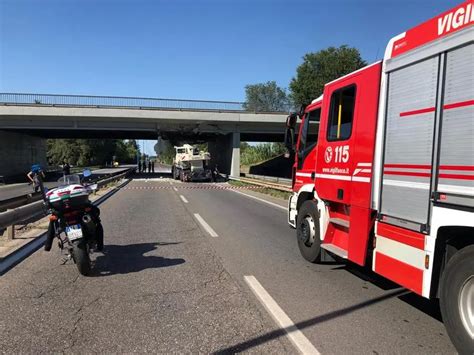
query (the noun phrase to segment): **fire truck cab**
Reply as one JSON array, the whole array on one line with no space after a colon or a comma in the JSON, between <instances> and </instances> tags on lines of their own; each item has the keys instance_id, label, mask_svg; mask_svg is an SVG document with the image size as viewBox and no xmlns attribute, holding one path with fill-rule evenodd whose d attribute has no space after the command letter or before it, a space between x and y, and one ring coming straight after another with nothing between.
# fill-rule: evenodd
<instances>
[{"instance_id":1,"label":"fire truck cab","mask_svg":"<svg viewBox=\"0 0 474 355\"><path fill-rule=\"evenodd\" d=\"M288 148L296 152L293 170L293 192L288 205L288 223L296 230L298 246L303 257L311 262L320 262L336 256L363 266L368 265L375 272L426 298L439 298L444 322L451 339L460 353L474 353L474 25L474 6L471 0L389 40L384 59L326 84L322 97L314 100L304 111L295 148L290 137L286 139ZM293 114L287 121L287 138L296 127Z\"/></svg>"}]
</instances>

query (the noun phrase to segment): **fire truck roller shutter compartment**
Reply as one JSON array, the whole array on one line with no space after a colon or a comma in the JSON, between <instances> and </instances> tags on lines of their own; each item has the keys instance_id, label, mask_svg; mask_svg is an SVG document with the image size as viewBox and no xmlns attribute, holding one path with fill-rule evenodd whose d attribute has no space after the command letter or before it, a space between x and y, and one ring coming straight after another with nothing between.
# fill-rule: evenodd
<instances>
[{"instance_id":1,"label":"fire truck roller shutter compartment","mask_svg":"<svg viewBox=\"0 0 474 355\"><path fill-rule=\"evenodd\" d=\"M439 56L435 56L393 71L389 73L386 120L386 129L382 185L381 214L425 225L428 221L434 128L439 66Z\"/></svg>"},{"instance_id":2,"label":"fire truck roller shutter compartment","mask_svg":"<svg viewBox=\"0 0 474 355\"><path fill-rule=\"evenodd\" d=\"M474 207L474 77L474 43L447 52L443 108L441 122L440 157L439 162L437 191L435 195L437 200L450 204Z\"/></svg>"}]
</instances>

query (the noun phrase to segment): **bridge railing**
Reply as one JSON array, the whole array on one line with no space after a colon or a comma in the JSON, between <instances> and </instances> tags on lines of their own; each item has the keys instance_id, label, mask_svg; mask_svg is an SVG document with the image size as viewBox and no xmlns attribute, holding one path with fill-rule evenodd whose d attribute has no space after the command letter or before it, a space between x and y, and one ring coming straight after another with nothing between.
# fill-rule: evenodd
<instances>
[{"instance_id":1,"label":"bridge railing","mask_svg":"<svg viewBox=\"0 0 474 355\"><path fill-rule=\"evenodd\" d=\"M137 97L99 96L73 95L34 94L27 93L0 93L0 104L9 105L33 105L87 107L129 108L150 109L194 110L240 111L247 111L244 107L244 102L218 101L188 100L176 99L151 98ZM287 110L282 110L279 112L287 112Z\"/></svg>"}]
</instances>

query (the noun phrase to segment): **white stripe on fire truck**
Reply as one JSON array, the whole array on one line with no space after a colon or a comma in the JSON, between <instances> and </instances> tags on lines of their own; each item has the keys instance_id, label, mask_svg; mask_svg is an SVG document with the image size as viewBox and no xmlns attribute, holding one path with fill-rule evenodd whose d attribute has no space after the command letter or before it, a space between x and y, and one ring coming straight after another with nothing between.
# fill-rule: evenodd
<instances>
[{"instance_id":1,"label":"white stripe on fire truck","mask_svg":"<svg viewBox=\"0 0 474 355\"><path fill-rule=\"evenodd\" d=\"M357 166L360 167L371 167L372 165L372 163L357 163Z\"/></svg>"},{"instance_id":2,"label":"white stripe on fire truck","mask_svg":"<svg viewBox=\"0 0 474 355\"><path fill-rule=\"evenodd\" d=\"M457 186L453 185L439 184L437 190L440 192L451 193L456 194L463 194L467 195L474 196L474 188L465 186Z\"/></svg>"},{"instance_id":3,"label":"white stripe on fire truck","mask_svg":"<svg viewBox=\"0 0 474 355\"><path fill-rule=\"evenodd\" d=\"M313 174L309 173L296 172L296 176L307 177L311 177L311 175Z\"/></svg>"},{"instance_id":4,"label":"white stripe on fire truck","mask_svg":"<svg viewBox=\"0 0 474 355\"><path fill-rule=\"evenodd\" d=\"M429 183L416 182L385 179L383 181L384 185L410 188L427 190L431 187ZM457 194L464 194L474 196L474 189L470 187L464 186L459 186L443 184L439 184L437 191L440 192L450 193Z\"/></svg>"},{"instance_id":5,"label":"white stripe on fire truck","mask_svg":"<svg viewBox=\"0 0 474 355\"><path fill-rule=\"evenodd\" d=\"M369 173L369 174L371 173L371 169L368 169L356 168L354 171L353 175L356 175L360 173Z\"/></svg>"},{"instance_id":6,"label":"white stripe on fire truck","mask_svg":"<svg viewBox=\"0 0 474 355\"><path fill-rule=\"evenodd\" d=\"M363 182L370 183L370 177L363 177L357 176L353 176L352 179L352 181L359 182Z\"/></svg>"},{"instance_id":7,"label":"white stripe on fire truck","mask_svg":"<svg viewBox=\"0 0 474 355\"><path fill-rule=\"evenodd\" d=\"M390 239L384 237L376 234L376 252L387 256L402 262L418 269L424 270L425 256L425 251L420 249L415 248L409 245L401 243L397 241Z\"/></svg>"},{"instance_id":8,"label":"white stripe on fire truck","mask_svg":"<svg viewBox=\"0 0 474 355\"><path fill-rule=\"evenodd\" d=\"M384 179L383 181L383 185L395 186L400 187L405 187L417 189L429 189L431 184L427 183L416 182L406 181L392 180L388 179Z\"/></svg>"},{"instance_id":9,"label":"white stripe on fire truck","mask_svg":"<svg viewBox=\"0 0 474 355\"><path fill-rule=\"evenodd\" d=\"M324 179L340 180L347 181L351 181L351 176L343 175L324 174L315 174L315 178L316 177Z\"/></svg>"},{"instance_id":10,"label":"white stripe on fire truck","mask_svg":"<svg viewBox=\"0 0 474 355\"><path fill-rule=\"evenodd\" d=\"M315 177L323 179L335 180L348 181L363 182L370 183L370 177L349 176L345 175L322 174L321 174L315 174Z\"/></svg>"}]
</instances>

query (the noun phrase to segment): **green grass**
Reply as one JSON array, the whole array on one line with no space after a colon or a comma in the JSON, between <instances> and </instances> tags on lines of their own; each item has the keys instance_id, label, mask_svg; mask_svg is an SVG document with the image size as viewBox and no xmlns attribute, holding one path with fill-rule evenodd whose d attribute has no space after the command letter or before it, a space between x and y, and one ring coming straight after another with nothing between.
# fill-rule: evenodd
<instances>
[{"instance_id":1,"label":"green grass","mask_svg":"<svg viewBox=\"0 0 474 355\"><path fill-rule=\"evenodd\" d=\"M271 196L277 198L284 200L288 200L292 193L278 190L262 186L262 187L256 190L257 191ZM233 186L243 187L248 186L259 186L257 185L251 184L239 181L231 180L229 180L228 183Z\"/></svg>"}]
</instances>

